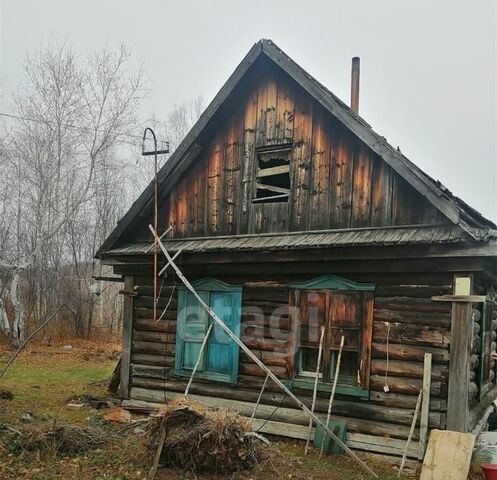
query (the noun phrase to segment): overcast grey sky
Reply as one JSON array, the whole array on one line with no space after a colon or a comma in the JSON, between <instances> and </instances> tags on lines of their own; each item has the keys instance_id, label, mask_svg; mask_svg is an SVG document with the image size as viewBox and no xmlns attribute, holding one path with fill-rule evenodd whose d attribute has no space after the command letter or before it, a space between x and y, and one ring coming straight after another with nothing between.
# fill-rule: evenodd
<instances>
[{"instance_id":1,"label":"overcast grey sky","mask_svg":"<svg viewBox=\"0 0 497 480\"><path fill-rule=\"evenodd\" d=\"M428 173L440 180L455 193L487 216L497 221L497 88L496 9L494 0L376 0L372 1L330 0L326 1L260 0L245 1L229 0L194 1L190 0L1 0L1 70L3 93L0 110L10 112L10 95L23 81L22 65L26 54L51 38L58 41L68 40L79 51L104 44L125 42L137 57L144 59L151 79L151 97L144 106L143 115L163 116L174 105L201 93L209 102L253 44L261 37L270 38L296 61L347 103L349 99L350 58L356 55L361 56L361 87L360 114L380 133Z\"/></svg>"}]
</instances>

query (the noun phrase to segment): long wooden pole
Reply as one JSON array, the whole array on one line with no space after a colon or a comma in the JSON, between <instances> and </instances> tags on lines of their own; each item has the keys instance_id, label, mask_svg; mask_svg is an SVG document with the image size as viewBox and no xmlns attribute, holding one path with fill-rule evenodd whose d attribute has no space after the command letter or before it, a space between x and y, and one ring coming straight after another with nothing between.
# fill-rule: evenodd
<instances>
[{"instance_id":1,"label":"long wooden pole","mask_svg":"<svg viewBox=\"0 0 497 480\"><path fill-rule=\"evenodd\" d=\"M422 398L423 394L423 390L421 389L418 396L413 418L403 454L401 463L398 474L399 478L404 468L408 450L412 439L420 408Z\"/></svg>"},{"instance_id":2,"label":"long wooden pole","mask_svg":"<svg viewBox=\"0 0 497 480\"><path fill-rule=\"evenodd\" d=\"M157 286L158 270L158 237L156 232L154 235L154 294L153 315L153 319L155 323L157 320L157 307L158 301L157 294L158 284ZM154 165L154 231L157 232L158 218L158 171L157 148L157 143L154 135L155 146Z\"/></svg>"},{"instance_id":3,"label":"long wooden pole","mask_svg":"<svg viewBox=\"0 0 497 480\"><path fill-rule=\"evenodd\" d=\"M164 419L159 419L160 423L160 436L153 464L149 472L148 476L148 480L154 480L157 470L165 441L166 433L166 427Z\"/></svg>"},{"instance_id":4,"label":"long wooden pole","mask_svg":"<svg viewBox=\"0 0 497 480\"><path fill-rule=\"evenodd\" d=\"M171 226L169 226L161 235L159 238L161 241L165 235L171 231L173 227ZM148 247L144 253L146 253L150 252L153 248L155 241L153 244Z\"/></svg>"},{"instance_id":5,"label":"long wooden pole","mask_svg":"<svg viewBox=\"0 0 497 480\"><path fill-rule=\"evenodd\" d=\"M41 326L34 331L20 346L13 356L10 359L7 363L5 367L0 374L0 378L3 377L8 369L12 364L20 353L33 337L37 335L53 318L55 318L59 311L65 308L65 304L58 306L56 310L45 319Z\"/></svg>"},{"instance_id":6,"label":"long wooden pole","mask_svg":"<svg viewBox=\"0 0 497 480\"><path fill-rule=\"evenodd\" d=\"M290 390L281 381L270 369L266 367L262 361L232 332L216 314L204 301L198 294L179 268L174 262L161 241L158 241L159 246L167 259L187 289L194 295L197 300L214 320L217 324L260 368L268 374L268 375L299 407L305 413L317 423L321 425L324 429L343 449L347 453L366 471L374 478L378 480L378 475L370 469L368 465L361 459L330 429L326 426L320 418L316 415ZM156 238L157 233L150 224L149 228Z\"/></svg>"},{"instance_id":7,"label":"long wooden pole","mask_svg":"<svg viewBox=\"0 0 497 480\"><path fill-rule=\"evenodd\" d=\"M259 405L266 386L269 378L269 376L267 373L265 380L263 384L260 392L255 406L250 419L250 425L252 425L257 409Z\"/></svg>"},{"instance_id":8,"label":"long wooden pole","mask_svg":"<svg viewBox=\"0 0 497 480\"><path fill-rule=\"evenodd\" d=\"M329 426L330 417L336 389L339 373L341 362L341 357L343 349L345 337L346 336L342 335L341 340L337 361L335 372L334 380L328 406L326 422L326 426L330 427ZM320 458L323 452L324 446L325 436L323 436L320 449Z\"/></svg>"},{"instance_id":9,"label":"long wooden pole","mask_svg":"<svg viewBox=\"0 0 497 480\"><path fill-rule=\"evenodd\" d=\"M199 366L202 359L203 353L209 337L213 326L213 324L211 323L205 336L201 345L196 363L193 370L188 383L185 390L184 396L187 397L195 374Z\"/></svg>"},{"instance_id":10,"label":"long wooden pole","mask_svg":"<svg viewBox=\"0 0 497 480\"><path fill-rule=\"evenodd\" d=\"M168 262L160 271L158 274L159 276L163 274L166 271L170 264ZM182 253L183 249L184 248L182 248L178 250L172 258L172 260L174 260Z\"/></svg>"},{"instance_id":11,"label":"long wooden pole","mask_svg":"<svg viewBox=\"0 0 497 480\"><path fill-rule=\"evenodd\" d=\"M315 405L316 404L317 390L319 379L319 375L321 363L322 354L325 330L324 327L321 327L321 331L317 363L314 382L313 395L311 407L311 412L314 413ZM307 438L304 453L304 455L307 455L309 447L312 428L313 421L311 417L309 420Z\"/></svg>"}]
</instances>

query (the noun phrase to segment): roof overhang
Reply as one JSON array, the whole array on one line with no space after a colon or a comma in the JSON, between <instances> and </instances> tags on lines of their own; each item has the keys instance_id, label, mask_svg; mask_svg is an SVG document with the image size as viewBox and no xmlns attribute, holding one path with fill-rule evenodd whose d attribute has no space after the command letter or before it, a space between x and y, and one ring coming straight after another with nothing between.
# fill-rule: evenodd
<instances>
[{"instance_id":1,"label":"roof overhang","mask_svg":"<svg viewBox=\"0 0 497 480\"><path fill-rule=\"evenodd\" d=\"M341 253L351 246L356 250L360 247L375 247L373 257L379 257L383 255L387 258L446 257L483 257L497 257L497 240L492 240L486 243L471 242L467 234L456 226L404 226L400 227L345 229L308 232L296 232L281 234L259 234L228 236L191 238L164 240L163 243L168 252L173 253L180 251L186 254L225 254L235 252L243 253L252 252L310 251L316 249L338 249ZM125 245L106 252L103 258L104 263L115 264L126 262L125 257L145 258L153 256L153 243L143 242ZM380 253L379 247L385 247Z\"/></svg>"}]
</instances>

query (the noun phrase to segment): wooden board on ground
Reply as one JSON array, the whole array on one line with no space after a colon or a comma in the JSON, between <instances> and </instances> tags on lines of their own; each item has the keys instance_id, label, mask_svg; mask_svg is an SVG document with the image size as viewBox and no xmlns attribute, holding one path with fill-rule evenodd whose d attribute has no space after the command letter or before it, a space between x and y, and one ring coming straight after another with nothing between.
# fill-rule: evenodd
<instances>
[{"instance_id":1,"label":"wooden board on ground","mask_svg":"<svg viewBox=\"0 0 497 480\"><path fill-rule=\"evenodd\" d=\"M451 431L432 430L430 436L423 464L420 480L467 480L471 458L476 437L475 435Z\"/></svg>"}]
</instances>

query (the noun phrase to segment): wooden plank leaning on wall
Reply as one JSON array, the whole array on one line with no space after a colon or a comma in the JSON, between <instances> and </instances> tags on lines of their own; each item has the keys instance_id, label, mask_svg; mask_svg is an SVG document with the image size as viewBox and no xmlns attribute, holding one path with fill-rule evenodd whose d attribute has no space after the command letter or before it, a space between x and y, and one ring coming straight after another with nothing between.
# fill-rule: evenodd
<instances>
[{"instance_id":1,"label":"wooden plank leaning on wall","mask_svg":"<svg viewBox=\"0 0 497 480\"><path fill-rule=\"evenodd\" d=\"M121 369L121 376L120 389L121 395L125 398L129 398L130 363L132 343L133 304L134 290L134 276L126 275L124 278L124 289L121 293L124 295L123 306L123 323L122 340Z\"/></svg>"}]
</instances>

